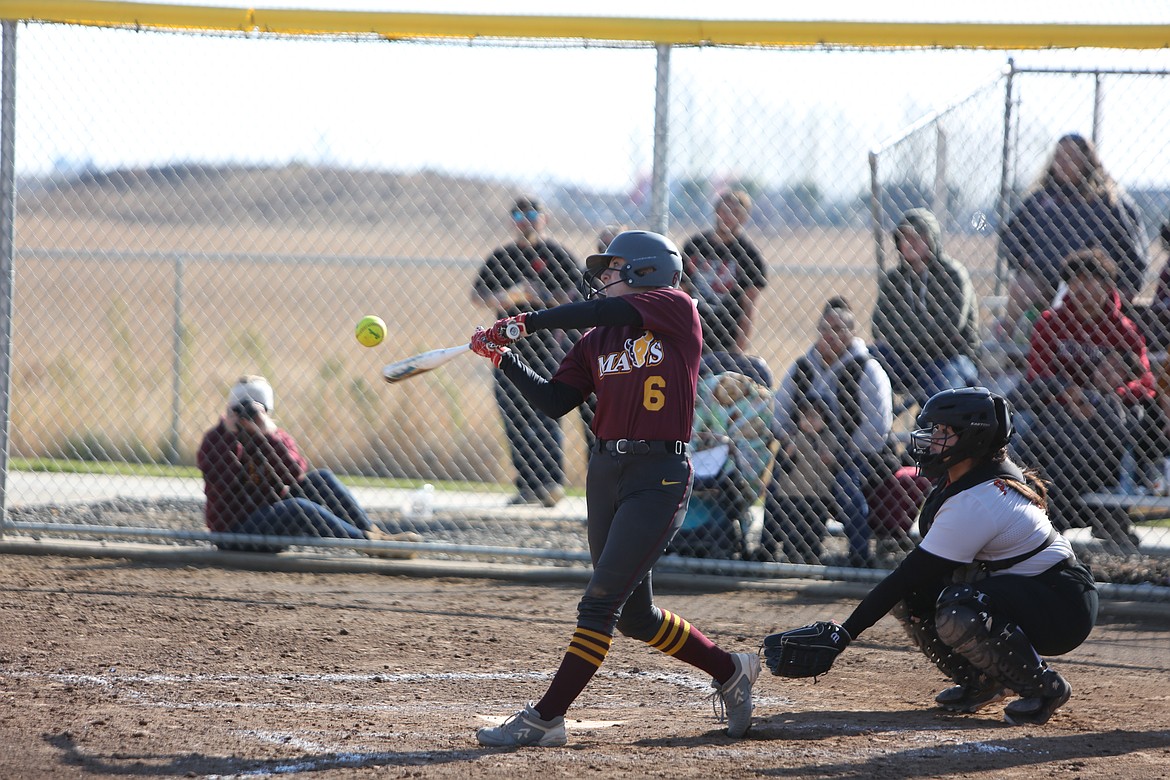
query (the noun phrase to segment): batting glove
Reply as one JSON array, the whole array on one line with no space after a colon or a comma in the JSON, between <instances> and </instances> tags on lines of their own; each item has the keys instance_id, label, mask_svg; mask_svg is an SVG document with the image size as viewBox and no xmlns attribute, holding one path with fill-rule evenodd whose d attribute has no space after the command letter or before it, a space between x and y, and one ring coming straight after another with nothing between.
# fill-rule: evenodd
<instances>
[{"instance_id":1,"label":"batting glove","mask_svg":"<svg viewBox=\"0 0 1170 780\"><path fill-rule=\"evenodd\" d=\"M490 359L494 367L499 368L502 358L511 351L507 346L500 345L490 338L491 331L477 326L470 342L470 348L475 354Z\"/></svg>"},{"instance_id":2,"label":"batting glove","mask_svg":"<svg viewBox=\"0 0 1170 780\"><path fill-rule=\"evenodd\" d=\"M526 324L528 313L523 313L518 315L497 320L488 331L489 339L499 345L504 346L529 335Z\"/></svg>"}]
</instances>

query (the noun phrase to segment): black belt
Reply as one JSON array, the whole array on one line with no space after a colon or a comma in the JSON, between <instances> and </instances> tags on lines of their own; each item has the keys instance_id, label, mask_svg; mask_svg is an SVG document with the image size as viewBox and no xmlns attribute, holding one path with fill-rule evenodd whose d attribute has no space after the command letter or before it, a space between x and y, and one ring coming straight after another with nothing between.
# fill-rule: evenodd
<instances>
[{"instance_id":1,"label":"black belt","mask_svg":"<svg viewBox=\"0 0 1170 780\"><path fill-rule=\"evenodd\" d=\"M689 450L688 442L677 440L636 440L623 438L615 440L598 440L595 448L596 452L606 452L612 455L633 455L666 454L679 455L686 454Z\"/></svg>"}]
</instances>

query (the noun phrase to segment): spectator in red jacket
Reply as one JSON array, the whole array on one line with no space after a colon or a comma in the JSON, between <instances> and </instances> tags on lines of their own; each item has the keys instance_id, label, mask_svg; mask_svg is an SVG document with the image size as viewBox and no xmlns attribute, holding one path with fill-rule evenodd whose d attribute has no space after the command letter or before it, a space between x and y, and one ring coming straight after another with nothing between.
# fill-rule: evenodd
<instances>
[{"instance_id":1,"label":"spectator in red jacket","mask_svg":"<svg viewBox=\"0 0 1170 780\"><path fill-rule=\"evenodd\" d=\"M1089 382L1091 372L1111 353L1122 360L1123 374L1115 390L1119 398L1129 405L1153 400L1154 383L1144 339L1134 322L1122 314L1116 264L1099 248L1076 251L1066 259L1062 269L1062 279L1068 287L1061 305L1043 312L1032 334L1026 382L1040 391L1046 390L1063 402L1076 402L1076 396Z\"/></svg>"},{"instance_id":2,"label":"spectator in red jacket","mask_svg":"<svg viewBox=\"0 0 1170 780\"><path fill-rule=\"evenodd\" d=\"M421 537L413 533L389 534L375 527L348 489L329 470L307 470L307 464L291 434L277 426L271 415L275 393L266 379L259 376L242 376L229 391L227 408L217 425L205 432L196 459L203 474L206 499L205 517L208 528L214 532L270 536L306 536L391 541L418 541ZM278 552L280 547L219 542L221 550ZM391 557L403 557L401 553L386 553Z\"/></svg>"}]
</instances>

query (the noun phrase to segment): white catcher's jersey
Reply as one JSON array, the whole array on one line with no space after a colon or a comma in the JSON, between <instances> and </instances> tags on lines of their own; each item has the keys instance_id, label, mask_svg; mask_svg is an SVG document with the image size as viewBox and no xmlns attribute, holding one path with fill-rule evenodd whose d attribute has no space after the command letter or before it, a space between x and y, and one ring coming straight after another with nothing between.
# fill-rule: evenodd
<instances>
[{"instance_id":1,"label":"white catcher's jersey","mask_svg":"<svg viewBox=\"0 0 1170 780\"><path fill-rule=\"evenodd\" d=\"M920 544L922 549L937 556L966 564L975 561L991 561L1008 559L1034 550L1044 542L1051 525L1044 510L998 479L992 479L952 496L938 510L933 523ZM993 575L1010 574L1029 576L1039 574L1073 554L1072 547L1062 535L1046 549L1010 568L992 572Z\"/></svg>"}]
</instances>

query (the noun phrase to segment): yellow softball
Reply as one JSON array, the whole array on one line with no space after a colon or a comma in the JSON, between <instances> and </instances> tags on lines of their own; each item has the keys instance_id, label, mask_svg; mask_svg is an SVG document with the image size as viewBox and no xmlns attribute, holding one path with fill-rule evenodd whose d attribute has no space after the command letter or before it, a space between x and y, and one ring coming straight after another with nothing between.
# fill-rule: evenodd
<instances>
[{"instance_id":1,"label":"yellow softball","mask_svg":"<svg viewBox=\"0 0 1170 780\"><path fill-rule=\"evenodd\" d=\"M386 333L386 326L384 321L379 317L372 315L368 315L361 318L356 326L355 335L359 343L367 347L374 347L382 342Z\"/></svg>"}]
</instances>

